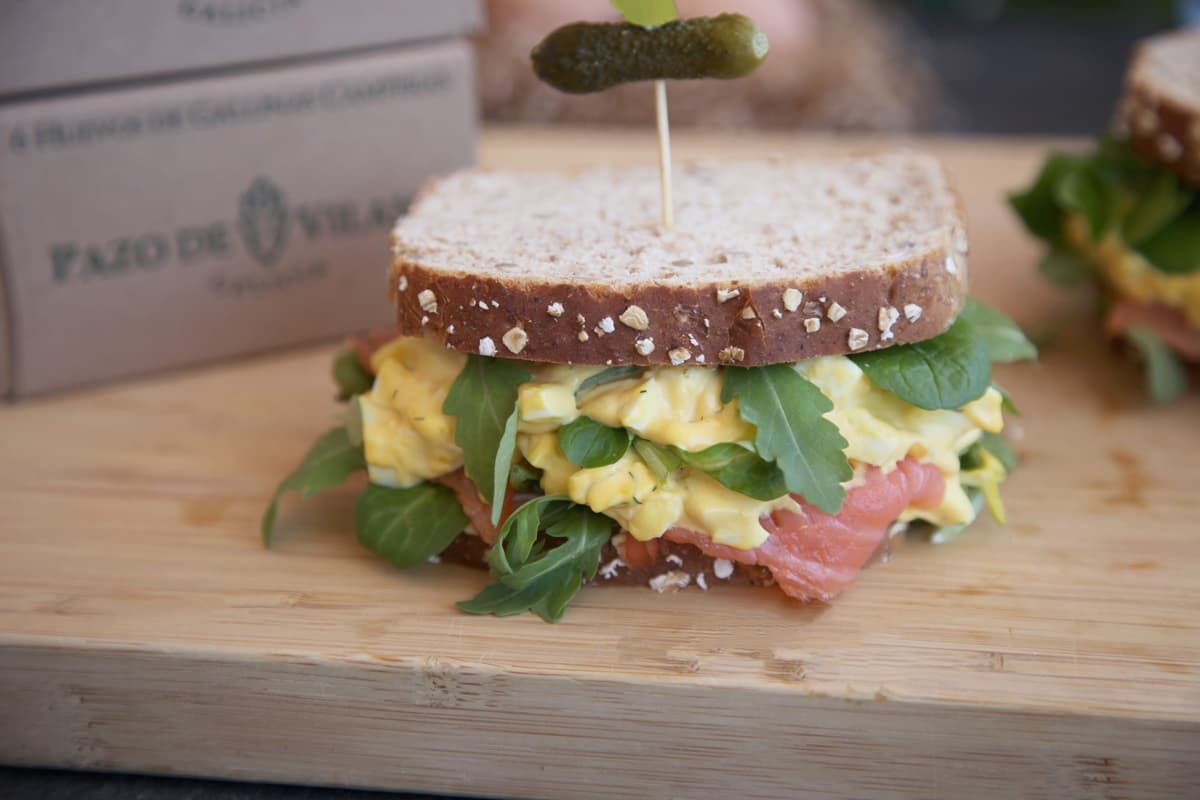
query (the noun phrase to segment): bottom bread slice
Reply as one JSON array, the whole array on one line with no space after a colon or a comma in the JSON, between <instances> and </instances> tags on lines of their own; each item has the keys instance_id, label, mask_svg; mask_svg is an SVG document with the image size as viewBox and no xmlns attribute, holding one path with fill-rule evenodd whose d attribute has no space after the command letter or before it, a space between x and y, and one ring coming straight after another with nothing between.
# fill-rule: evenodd
<instances>
[{"instance_id":1,"label":"bottom bread slice","mask_svg":"<svg viewBox=\"0 0 1200 800\"><path fill-rule=\"evenodd\" d=\"M634 585L647 586L659 592L674 591L693 586L703 589L719 584L768 587L775 584L774 578L765 566L745 565L723 559L714 559L690 544L672 542L664 540L659 541L657 560L649 566L630 567L621 557L616 543L619 537L627 534L619 533L603 547L599 569L588 585ZM441 561L487 569L486 557L489 546L478 536L465 533L460 535L440 554Z\"/></svg>"}]
</instances>

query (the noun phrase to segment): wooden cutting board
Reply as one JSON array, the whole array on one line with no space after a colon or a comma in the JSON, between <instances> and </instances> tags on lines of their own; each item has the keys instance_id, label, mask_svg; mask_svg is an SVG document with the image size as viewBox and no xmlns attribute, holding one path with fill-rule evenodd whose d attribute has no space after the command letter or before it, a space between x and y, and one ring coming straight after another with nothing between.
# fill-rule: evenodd
<instances>
[{"instance_id":1,"label":"wooden cutting board","mask_svg":"<svg viewBox=\"0 0 1200 800\"><path fill-rule=\"evenodd\" d=\"M972 290L1034 330L1061 329L1039 364L1001 369L999 376L1025 414L1011 423L1024 464L1004 489L1011 518L1006 528L985 520L952 545L905 542L835 604L802 606L774 591L721 588L662 596L637 588L584 589L562 623L464 616L451 606L486 582L483 574L444 565L401 574L358 548L352 530L353 487L283 508L276 550L261 549L256 525L270 492L333 414L326 347L49 399L0 410L0 760L10 763L544 798L731 797L938 797L1112 798L1198 796L1200 775L1200 396L1160 411L1140 404L1137 369L1114 358L1083 314L1086 303L1046 288L1032 273L1038 253L1002 204L1002 193L1029 180L1046 143L925 140L914 144L944 156L962 189L972 224ZM570 166L613 160L654 162L653 135L492 131L483 140L482 161L497 166ZM678 139L677 156L762 156L862 146L865 142L740 135Z\"/></svg>"}]
</instances>

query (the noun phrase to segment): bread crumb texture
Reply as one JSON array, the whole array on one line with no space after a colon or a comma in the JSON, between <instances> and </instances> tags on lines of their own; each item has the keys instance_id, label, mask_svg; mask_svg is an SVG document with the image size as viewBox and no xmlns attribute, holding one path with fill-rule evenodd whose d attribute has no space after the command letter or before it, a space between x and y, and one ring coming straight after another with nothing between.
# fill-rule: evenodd
<instances>
[{"instance_id":1,"label":"bread crumb texture","mask_svg":"<svg viewBox=\"0 0 1200 800\"><path fill-rule=\"evenodd\" d=\"M749 284L786 275L829 274L889 260L940 242L957 214L940 165L931 157L905 152L864 157L814 160L702 163L683 165L676 177L674 231L659 229L659 176L655 169L606 167L573 174L547 172L463 171L436 182L395 229L394 255L432 267L476 274L529 274L556 280L606 285L648 282L686 286L728 275ZM719 287L723 297L737 297L728 285Z\"/></svg>"}]
</instances>

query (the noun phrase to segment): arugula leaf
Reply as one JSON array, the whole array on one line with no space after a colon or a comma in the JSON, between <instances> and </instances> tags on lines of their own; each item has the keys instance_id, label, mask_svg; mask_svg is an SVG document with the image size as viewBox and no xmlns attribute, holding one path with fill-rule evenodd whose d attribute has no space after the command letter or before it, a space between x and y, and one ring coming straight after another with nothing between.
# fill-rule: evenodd
<instances>
[{"instance_id":1,"label":"arugula leaf","mask_svg":"<svg viewBox=\"0 0 1200 800\"><path fill-rule=\"evenodd\" d=\"M585 506L574 505L564 511L552 522L545 527L544 535L564 541L557 546L542 552L539 557L529 560L511 575L504 578L505 584L518 589L523 588L557 571L578 569L580 577L591 578L595 573L599 561L600 549L610 538L615 523L612 519L596 513Z\"/></svg>"},{"instance_id":2,"label":"arugula leaf","mask_svg":"<svg viewBox=\"0 0 1200 800\"><path fill-rule=\"evenodd\" d=\"M518 408L514 407L506 421L497 448L493 468L493 483L491 497L491 523L495 525L499 524L506 494L511 466L515 452L519 413Z\"/></svg>"},{"instance_id":3,"label":"arugula leaf","mask_svg":"<svg viewBox=\"0 0 1200 800\"><path fill-rule=\"evenodd\" d=\"M1077 161L1075 167L1065 172L1055 187L1054 198L1062 208L1079 212L1087 221L1093 241L1100 241L1115 224L1119 215L1121 198L1118 186L1112 177L1097 167L1093 160L1083 159Z\"/></svg>"},{"instance_id":4,"label":"arugula leaf","mask_svg":"<svg viewBox=\"0 0 1200 800\"><path fill-rule=\"evenodd\" d=\"M1052 247L1039 263L1038 268L1041 275L1053 284L1066 288L1071 288L1089 283L1095 279L1095 272L1086 259L1075 252L1064 247Z\"/></svg>"},{"instance_id":5,"label":"arugula leaf","mask_svg":"<svg viewBox=\"0 0 1200 800\"><path fill-rule=\"evenodd\" d=\"M765 460L751 449L736 443L718 443L698 452L690 452L677 447L660 445L635 437L633 447L661 484L670 474L684 466L706 473L727 488L753 498L766 501L780 497L788 492L785 476L777 464Z\"/></svg>"},{"instance_id":6,"label":"arugula leaf","mask_svg":"<svg viewBox=\"0 0 1200 800\"><path fill-rule=\"evenodd\" d=\"M509 484L517 490L534 491L540 489L541 471L520 462L513 464L510 473Z\"/></svg>"},{"instance_id":7,"label":"arugula leaf","mask_svg":"<svg viewBox=\"0 0 1200 800\"><path fill-rule=\"evenodd\" d=\"M631 433L623 427L612 427L604 425L586 416L581 416L558 430L559 445L567 459L572 463L583 468L592 468L604 466L614 463L624 456L633 438Z\"/></svg>"},{"instance_id":8,"label":"arugula leaf","mask_svg":"<svg viewBox=\"0 0 1200 800\"><path fill-rule=\"evenodd\" d=\"M350 399L345 412L339 415L345 427L350 443L356 447L363 447L363 432L362 397L358 394Z\"/></svg>"},{"instance_id":9,"label":"arugula leaf","mask_svg":"<svg viewBox=\"0 0 1200 800\"><path fill-rule=\"evenodd\" d=\"M311 448L299 466L279 484L261 520L261 535L264 546L270 547L272 541L279 500L288 491L300 491L304 497L310 497L322 491L339 485L355 471L364 470L366 466L362 448L351 443L346 427L338 427L323 434Z\"/></svg>"},{"instance_id":10,"label":"arugula leaf","mask_svg":"<svg viewBox=\"0 0 1200 800\"><path fill-rule=\"evenodd\" d=\"M614 521L562 497L541 497L530 501L517 510L502 527L489 555L492 571L498 582L485 588L472 599L457 604L466 613L504 616L531 610L548 622L558 621L583 582L592 578L597 571L602 548L611 538ZM562 540L557 546L538 550L532 544L540 529L547 538Z\"/></svg>"},{"instance_id":11,"label":"arugula leaf","mask_svg":"<svg viewBox=\"0 0 1200 800\"><path fill-rule=\"evenodd\" d=\"M1107 134L1101 137L1094 156L1124 184L1141 190L1162 168L1146 160L1132 148L1128 139L1114 134Z\"/></svg>"},{"instance_id":12,"label":"arugula leaf","mask_svg":"<svg viewBox=\"0 0 1200 800\"><path fill-rule=\"evenodd\" d=\"M487 586L471 599L456 604L461 611L471 614L504 617L532 611L548 622L558 621L567 602L559 599L565 594L571 575L563 574L544 579L518 590L501 583L494 583ZM553 599L555 608L550 608Z\"/></svg>"},{"instance_id":13,"label":"arugula leaf","mask_svg":"<svg viewBox=\"0 0 1200 800\"><path fill-rule=\"evenodd\" d=\"M993 455L1001 464L1004 468L1006 473L1011 474L1017 466L1018 460L1017 456L1011 445L1005 437L999 434L989 432L985 432L979 442L980 447Z\"/></svg>"},{"instance_id":14,"label":"arugula leaf","mask_svg":"<svg viewBox=\"0 0 1200 800\"><path fill-rule=\"evenodd\" d=\"M1010 194L1008 199L1011 206L1032 234L1053 244L1062 239L1062 209L1057 199L1057 187L1065 176L1077 168L1081 158L1072 155L1054 154L1047 159L1033 185L1024 192Z\"/></svg>"},{"instance_id":15,"label":"arugula leaf","mask_svg":"<svg viewBox=\"0 0 1200 800\"><path fill-rule=\"evenodd\" d=\"M528 501L514 511L499 530L496 541L489 551L487 558L492 574L497 577L511 574L530 558L540 529L574 504L569 497L558 495L542 495Z\"/></svg>"},{"instance_id":16,"label":"arugula leaf","mask_svg":"<svg viewBox=\"0 0 1200 800\"><path fill-rule=\"evenodd\" d=\"M1135 246L1150 238L1179 216L1194 199L1195 194L1184 187L1174 173L1165 169L1156 170L1148 184L1141 192L1127 214L1122 225L1122 236L1125 241ZM1200 267L1200 259L1195 264Z\"/></svg>"},{"instance_id":17,"label":"arugula leaf","mask_svg":"<svg viewBox=\"0 0 1200 800\"><path fill-rule=\"evenodd\" d=\"M678 15L676 9L674 0L610 0L611 4L617 9L628 22L644 27L653 27L661 25L676 19Z\"/></svg>"},{"instance_id":18,"label":"arugula leaf","mask_svg":"<svg viewBox=\"0 0 1200 800\"><path fill-rule=\"evenodd\" d=\"M991 364L987 347L975 334L973 325L960 316L947 331L929 340L890 347L850 356L876 386L891 392L907 402L926 410L957 409L982 395L991 383Z\"/></svg>"},{"instance_id":19,"label":"arugula leaf","mask_svg":"<svg viewBox=\"0 0 1200 800\"><path fill-rule=\"evenodd\" d=\"M968 296L960 317L970 323L974 334L983 344L987 350L989 359L994 363L1007 363L1020 360L1033 359L1037 358L1037 349L1018 326L1006 315Z\"/></svg>"},{"instance_id":20,"label":"arugula leaf","mask_svg":"<svg viewBox=\"0 0 1200 800\"><path fill-rule=\"evenodd\" d=\"M575 390L576 399L588 391L601 385L642 375L644 371L644 367L637 365L625 365L603 369L583 380Z\"/></svg>"},{"instance_id":21,"label":"arugula leaf","mask_svg":"<svg viewBox=\"0 0 1200 800\"><path fill-rule=\"evenodd\" d=\"M762 458L776 463L783 473L788 491L798 494L827 513L834 514L839 511L846 495L841 483L852 478L853 472L843 451L848 445L834 424L823 415L833 410L833 404L819 389L788 365L781 364L754 368L725 367L721 398L724 403L737 399L741 418L756 426L755 448Z\"/></svg>"},{"instance_id":22,"label":"arugula leaf","mask_svg":"<svg viewBox=\"0 0 1200 800\"><path fill-rule=\"evenodd\" d=\"M1086 219L1092 239L1097 242L1112 229L1119 228L1122 239L1165 274L1189 274L1200 270L1200 205L1195 191L1183 185L1171 171L1149 162L1131 149L1127 141L1109 137L1092 153L1083 156L1055 154L1047 160L1033 186L1024 192L1010 195L1010 203L1031 233L1047 241L1055 248L1039 266L1043 275L1056 284L1071 286L1084 282L1093 272L1080 257L1071 255L1062 247L1064 211L1075 211Z\"/></svg>"},{"instance_id":23,"label":"arugula leaf","mask_svg":"<svg viewBox=\"0 0 1200 800\"><path fill-rule=\"evenodd\" d=\"M633 444L634 450L650 470L660 485L664 482L669 475L679 469L684 464L679 450L674 447L659 445L640 438L635 438Z\"/></svg>"},{"instance_id":24,"label":"arugula leaf","mask_svg":"<svg viewBox=\"0 0 1200 800\"><path fill-rule=\"evenodd\" d=\"M1139 351L1144 363L1144 373L1146 392L1154 403L1167 403L1176 399L1187 389L1187 373L1175 353L1155 334L1145 327L1135 326L1123 331L1123 337Z\"/></svg>"},{"instance_id":25,"label":"arugula leaf","mask_svg":"<svg viewBox=\"0 0 1200 800\"><path fill-rule=\"evenodd\" d=\"M735 443L718 443L698 452L678 451L680 457L687 466L704 472L726 487L741 494L763 501L773 500L788 493L788 487L784 473L777 464L765 460L752 450Z\"/></svg>"},{"instance_id":26,"label":"arugula leaf","mask_svg":"<svg viewBox=\"0 0 1200 800\"><path fill-rule=\"evenodd\" d=\"M517 407L518 387L531 379L530 373L511 361L470 354L464 367L451 386L443 405L443 413L455 417L455 442L463 451L465 472L474 483L491 507L493 524L498 524L514 450L518 412Z\"/></svg>"},{"instance_id":27,"label":"arugula leaf","mask_svg":"<svg viewBox=\"0 0 1200 800\"><path fill-rule=\"evenodd\" d=\"M432 483L422 483L410 488L392 488L371 484L359 498L356 508L356 527L358 539L363 546L401 568L408 568L424 563L429 557L441 553L463 530L469 521L458 502L453 491L446 487Z\"/></svg>"},{"instance_id":28,"label":"arugula leaf","mask_svg":"<svg viewBox=\"0 0 1200 800\"><path fill-rule=\"evenodd\" d=\"M1197 203L1135 248L1148 261L1164 273L1175 275L1191 274L1200 270L1200 203Z\"/></svg>"},{"instance_id":29,"label":"arugula leaf","mask_svg":"<svg viewBox=\"0 0 1200 800\"><path fill-rule=\"evenodd\" d=\"M366 393L371 390L374 382L374 377L361 363L355 351L346 351L339 354L335 359L332 371L334 379L338 387L337 401L345 402L355 395Z\"/></svg>"}]
</instances>

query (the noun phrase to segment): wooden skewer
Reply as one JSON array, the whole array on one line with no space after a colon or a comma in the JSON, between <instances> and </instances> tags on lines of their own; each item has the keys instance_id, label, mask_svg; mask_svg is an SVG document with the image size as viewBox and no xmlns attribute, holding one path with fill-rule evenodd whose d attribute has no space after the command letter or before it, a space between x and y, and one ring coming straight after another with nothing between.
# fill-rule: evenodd
<instances>
[{"instance_id":1,"label":"wooden skewer","mask_svg":"<svg viewBox=\"0 0 1200 800\"><path fill-rule=\"evenodd\" d=\"M665 80L656 80L655 87L657 130L659 142L659 157L662 216L662 225L667 230L673 229L674 223L672 192L669 118Z\"/></svg>"}]
</instances>

